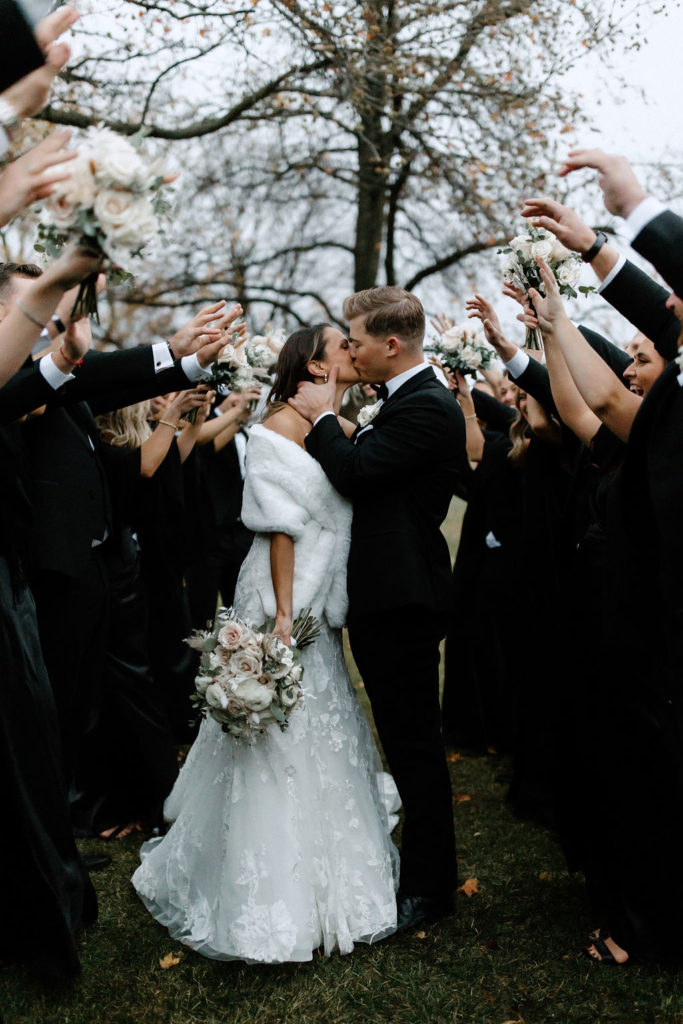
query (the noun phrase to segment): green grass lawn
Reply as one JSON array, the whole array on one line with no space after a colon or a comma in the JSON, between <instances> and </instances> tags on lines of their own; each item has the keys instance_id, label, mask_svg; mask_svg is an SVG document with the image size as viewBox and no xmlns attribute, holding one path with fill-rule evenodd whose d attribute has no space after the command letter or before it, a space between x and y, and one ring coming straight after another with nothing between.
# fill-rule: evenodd
<instances>
[{"instance_id":1,"label":"green grass lawn","mask_svg":"<svg viewBox=\"0 0 683 1024\"><path fill-rule=\"evenodd\" d=\"M677 975L637 966L619 969L599 966L578 955L592 922L587 918L582 881L567 875L561 853L549 832L516 819L505 804L505 787L496 782L496 760L463 756L450 762L454 792L470 797L453 805L462 879L477 878L480 892L469 897L458 891L456 917L424 931L358 949L348 957L316 958L312 963L279 967L251 967L211 962L175 944L144 910L128 882L137 862L140 836L116 843L82 841L82 850L112 853L114 866L93 876L100 900L100 921L84 935L82 950L83 974L73 985L45 993L24 971L4 967L0 972L0 1013L3 1024L220 1024L304 1024L311 1021L339 1024L374 1021L384 1024L549 1024L632 1024L683 1024L683 983ZM456 542L462 508L455 504L448 525L449 541ZM179 953L180 961L165 971L158 962L168 953ZM643 864L643 885L648 885L648 866Z\"/></svg>"}]
</instances>

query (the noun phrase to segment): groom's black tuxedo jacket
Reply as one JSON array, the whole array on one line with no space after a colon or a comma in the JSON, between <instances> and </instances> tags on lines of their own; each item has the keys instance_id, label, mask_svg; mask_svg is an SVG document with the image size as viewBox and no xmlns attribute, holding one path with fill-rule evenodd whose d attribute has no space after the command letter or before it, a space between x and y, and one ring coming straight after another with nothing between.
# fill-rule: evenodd
<instances>
[{"instance_id":1,"label":"groom's black tuxedo jacket","mask_svg":"<svg viewBox=\"0 0 683 1024\"><path fill-rule=\"evenodd\" d=\"M319 462L337 491L353 500L354 510L348 572L350 616L368 616L376 612L411 607L438 612L448 612L452 598L451 567L447 543L440 529L452 497L469 472L465 449L465 424L459 405L428 368L412 377L385 402L368 429L348 440L334 416L324 416L307 436L306 445L310 454Z\"/></svg>"},{"instance_id":2,"label":"groom's black tuxedo jacket","mask_svg":"<svg viewBox=\"0 0 683 1024\"><path fill-rule=\"evenodd\" d=\"M673 312L665 307L670 293L643 271L627 260L624 265L602 292L602 297L652 341L660 355L668 361L676 356L680 325Z\"/></svg>"}]
</instances>

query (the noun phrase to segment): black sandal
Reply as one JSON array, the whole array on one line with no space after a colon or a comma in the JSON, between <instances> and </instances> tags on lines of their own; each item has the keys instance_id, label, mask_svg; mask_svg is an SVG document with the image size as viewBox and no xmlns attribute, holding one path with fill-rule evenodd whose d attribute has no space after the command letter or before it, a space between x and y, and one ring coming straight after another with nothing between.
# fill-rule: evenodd
<instances>
[{"instance_id":1,"label":"black sandal","mask_svg":"<svg viewBox=\"0 0 683 1024\"><path fill-rule=\"evenodd\" d=\"M588 948L584 949L584 953L592 960L599 963L618 966L622 967L631 962L631 958L627 954L627 960L622 962L618 962L601 937L593 940L592 945L595 950L599 955L598 957L592 956Z\"/></svg>"}]
</instances>

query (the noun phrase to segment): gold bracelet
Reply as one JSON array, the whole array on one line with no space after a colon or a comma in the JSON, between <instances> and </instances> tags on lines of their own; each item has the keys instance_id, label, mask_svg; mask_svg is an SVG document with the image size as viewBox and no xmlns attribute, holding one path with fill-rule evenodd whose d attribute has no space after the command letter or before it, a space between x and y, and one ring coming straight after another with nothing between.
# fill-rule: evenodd
<instances>
[{"instance_id":1,"label":"gold bracelet","mask_svg":"<svg viewBox=\"0 0 683 1024\"><path fill-rule=\"evenodd\" d=\"M43 330L46 328L46 324L42 322L29 312L23 305L21 301L18 298L15 302L16 307L18 308L23 315L37 326Z\"/></svg>"},{"instance_id":2,"label":"gold bracelet","mask_svg":"<svg viewBox=\"0 0 683 1024\"><path fill-rule=\"evenodd\" d=\"M170 422L163 419L160 419L156 422L161 425L165 425L171 427L174 431L174 432L178 430L178 425Z\"/></svg>"}]
</instances>

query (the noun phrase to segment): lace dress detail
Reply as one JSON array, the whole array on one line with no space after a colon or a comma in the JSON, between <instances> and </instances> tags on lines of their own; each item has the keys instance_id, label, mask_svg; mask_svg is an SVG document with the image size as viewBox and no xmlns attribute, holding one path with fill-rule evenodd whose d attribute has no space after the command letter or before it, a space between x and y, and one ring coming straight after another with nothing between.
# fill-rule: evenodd
<instances>
[{"instance_id":1,"label":"lace dress detail","mask_svg":"<svg viewBox=\"0 0 683 1024\"><path fill-rule=\"evenodd\" d=\"M215 959L267 963L311 960L315 950L350 952L356 942L374 942L395 931L398 855L390 836L399 802L393 779L381 771L381 761L345 666L340 630L331 628L324 618L320 638L302 653L304 700L295 710L285 733L274 727L251 747L226 735L212 718L205 720L165 806L165 817L174 823L165 837L143 844L142 861L131 881L152 915L169 930L170 935L201 954ZM248 559L242 571L238 593L258 584Z\"/></svg>"}]
</instances>

